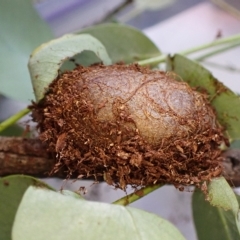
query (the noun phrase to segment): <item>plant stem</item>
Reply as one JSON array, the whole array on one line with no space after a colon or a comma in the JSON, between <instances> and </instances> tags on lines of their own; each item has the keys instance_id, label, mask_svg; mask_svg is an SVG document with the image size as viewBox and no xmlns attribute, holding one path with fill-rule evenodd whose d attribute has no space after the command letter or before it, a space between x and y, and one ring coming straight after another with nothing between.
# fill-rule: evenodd
<instances>
[{"instance_id":1,"label":"plant stem","mask_svg":"<svg viewBox=\"0 0 240 240\"><path fill-rule=\"evenodd\" d=\"M114 18L114 15L121 11L128 6L133 3L133 0L125 0L124 2L111 12L106 15L100 22L101 23L106 22Z\"/></svg>"},{"instance_id":2,"label":"plant stem","mask_svg":"<svg viewBox=\"0 0 240 240\"><path fill-rule=\"evenodd\" d=\"M120 199L119 199L112 203L115 204L125 206L130 204L147 195L157 189L163 186L163 184L158 184L156 185L148 186L141 189Z\"/></svg>"},{"instance_id":3,"label":"plant stem","mask_svg":"<svg viewBox=\"0 0 240 240\"><path fill-rule=\"evenodd\" d=\"M201 56L194 59L196 61L203 61L203 60L212 56L214 56L218 54L224 52L222 51L226 51L238 46L240 46L240 42L235 42L231 44L230 45L224 46L220 48L214 50L208 53L204 54Z\"/></svg>"},{"instance_id":4,"label":"plant stem","mask_svg":"<svg viewBox=\"0 0 240 240\"><path fill-rule=\"evenodd\" d=\"M126 15L121 16L120 21L122 23L126 23L134 18L143 12L143 9L135 7L136 8L134 8L130 11L125 14Z\"/></svg>"},{"instance_id":5,"label":"plant stem","mask_svg":"<svg viewBox=\"0 0 240 240\"><path fill-rule=\"evenodd\" d=\"M183 55L185 55L200 51L201 50L207 49L213 47L224 44L228 44L232 43L237 42L240 44L240 34L238 34L228 37L219 39L214 41L210 43L205 44L191 49L183 51L183 52L180 53Z\"/></svg>"},{"instance_id":6,"label":"plant stem","mask_svg":"<svg viewBox=\"0 0 240 240\"><path fill-rule=\"evenodd\" d=\"M6 120L1 123L0 124L0 132L4 130L16 122L24 116L30 112L30 109L26 108L27 109L24 109L13 115Z\"/></svg>"},{"instance_id":7,"label":"plant stem","mask_svg":"<svg viewBox=\"0 0 240 240\"><path fill-rule=\"evenodd\" d=\"M216 40L210 43L209 43L196 47L180 52L179 54L184 55L192 54L193 53L210 48L224 44L229 44L233 43L237 44L238 42L240 45L240 34L238 34L233 36L232 36ZM160 56L144 60L138 62L139 65L143 65L158 64L164 62L166 59L167 55L160 55Z\"/></svg>"},{"instance_id":8,"label":"plant stem","mask_svg":"<svg viewBox=\"0 0 240 240\"><path fill-rule=\"evenodd\" d=\"M234 72L238 72L238 73L240 72L240 68L238 68L234 66L229 65L225 65L210 61L199 61L206 65L212 67L223 70Z\"/></svg>"}]
</instances>

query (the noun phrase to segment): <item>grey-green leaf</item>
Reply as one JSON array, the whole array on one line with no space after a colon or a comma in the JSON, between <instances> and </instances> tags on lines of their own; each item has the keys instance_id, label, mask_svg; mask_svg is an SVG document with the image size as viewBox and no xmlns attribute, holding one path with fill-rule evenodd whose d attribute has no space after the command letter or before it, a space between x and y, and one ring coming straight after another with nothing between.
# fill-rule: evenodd
<instances>
[{"instance_id":1,"label":"grey-green leaf","mask_svg":"<svg viewBox=\"0 0 240 240\"><path fill-rule=\"evenodd\" d=\"M192 202L193 214L194 222L198 238L198 240L211 240L215 239L220 240L233 240L240 239L240 235L237 228L236 223L235 217L232 211L230 210L227 211L220 207L215 207L211 206L209 202L205 200L204 194L200 191L195 191L193 195Z\"/></svg>"},{"instance_id":2,"label":"grey-green leaf","mask_svg":"<svg viewBox=\"0 0 240 240\"><path fill-rule=\"evenodd\" d=\"M34 98L27 66L28 59L31 52L39 45L43 42L50 40L53 36L48 26L38 15L33 6L32 0L14 0L8 1L4 0L0 0L0 52L0 92L5 95L14 99L28 101Z\"/></svg>"},{"instance_id":3,"label":"grey-green leaf","mask_svg":"<svg viewBox=\"0 0 240 240\"><path fill-rule=\"evenodd\" d=\"M38 240L42 239L55 240L61 240L65 239L72 240L82 239L95 240L108 240L112 239L119 240L133 239L150 240L160 239L169 240L180 240L184 239L178 230L167 221L155 215L137 209L108 204L81 200L43 189L29 187L24 196L17 213L12 232L13 240Z\"/></svg>"},{"instance_id":4,"label":"grey-green leaf","mask_svg":"<svg viewBox=\"0 0 240 240\"><path fill-rule=\"evenodd\" d=\"M221 207L226 210L232 210L236 216L238 214L239 206L238 202L232 189L227 182L224 177L217 177L219 178L215 178L209 183L208 190L208 197L211 204L212 205Z\"/></svg>"},{"instance_id":5,"label":"grey-green leaf","mask_svg":"<svg viewBox=\"0 0 240 240\"><path fill-rule=\"evenodd\" d=\"M27 188L31 185L46 188L50 188L49 186L35 178L27 176L21 175L12 175L14 176L3 177L5 178L0 178L0 239L9 240L11 240L11 232L15 215L22 198L23 195Z\"/></svg>"},{"instance_id":6,"label":"grey-green leaf","mask_svg":"<svg viewBox=\"0 0 240 240\"><path fill-rule=\"evenodd\" d=\"M87 34L81 34L77 35L73 34L69 34L62 37L43 44L34 51L31 56L29 62L29 69L36 99L38 101L43 98L46 91L49 85L57 76L61 66L65 61L84 51L92 51L103 63L107 65L111 64L111 60L108 55L105 48L100 41L93 37Z\"/></svg>"},{"instance_id":7,"label":"grey-green leaf","mask_svg":"<svg viewBox=\"0 0 240 240\"><path fill-rule=\"evenodd\" d=\"M240 215L239 204L235 194L232 189L227 182L224 177L221 177L217 178L213 178L208 187L209 197L208 196L211 205L215 206L220 207L225 210L231 210L235 218L237 229L238 227L239 235L240 233Z\"/></svg>"},{"instance_id":8,"label":"grey-green leaf","mask_svg":"<svg viewBox=\"0 0 240 240\"><path fill-rule=\"evenodd\" d=\"M142 32L136 29L129 26L124 25L115 23L110 23L106 24L103 24L87 28L81 31L81 33L86 33L90 34L102 42L106 49L110 57L114 63L122 61L126 63L130 63L160 55L160 51L152 41Z\"/></svg>"},{"instance_id":9,"label":"grey-green leaf","mask_svg":"<svg viewBox=\"0 0 240 240\"><path fill-rule=\"evenodd\" d=\"M215 78L213 76L210 72L203 67L197 63L183 56L177 54L172 57L168 59L168 65L167 70L173 71L185 81L193 87L197 87L205 90L209 95L210 100L212 105L216 110L218 119L221 124L226 128L229 135L232 140L240 139L240 130L239 126L240 118L240 97L235 94Z\"/></svg>"}]
</instances>

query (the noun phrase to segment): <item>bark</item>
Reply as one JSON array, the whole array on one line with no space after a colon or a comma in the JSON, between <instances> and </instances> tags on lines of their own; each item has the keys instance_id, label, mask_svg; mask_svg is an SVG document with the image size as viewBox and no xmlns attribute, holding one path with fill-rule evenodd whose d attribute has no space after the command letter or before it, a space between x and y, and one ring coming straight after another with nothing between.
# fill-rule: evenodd
<instances>
[{"instance_id":1,"label":"bark","mask_svg":"<svg viewBox=\"0 0 240 240\"><path fill-rule=\"evenodd\" d=\"M39 177L45 177L49 176L50 171L54 165L54 161L48 154L45 148L41 142L37 139L33 139L9 137L0 137L0 176L4 176L12 174L22 174L31 175ZM63 177L62 173L58 173L60 177Z\"/></svg>"},{"instance_id":2,"label":"bark","mask_svg":"<svg viewBox=\"0 0 240 240\"><path fill-rule=\"evenodd\" d=\"M223 153L223 160L224 158L223 165L223 174L230 184L236 187L240 186L240 149L229 149Z\"/></svg>"},{"instance_id":3,"label":"bark","mask_svg":"<svg viewBox=\"0 0 240 240\"><path fill-rule=\"evenodd\" d=\"M53 167L55 163L54 159L50 157L46 150L46 148L39 139L33 139L17 137L0 137L0 176L4 176L14 174L23 174L35 176L40 177L49 177L49 173ZM231 185L236 186L240 186L240 149L229 149L223 153L223 173L224 177L228 180ZM59 172L54 175L50 175L56 177L65 178L64 174L63 172Z\"/></svg>"}]
</instances>

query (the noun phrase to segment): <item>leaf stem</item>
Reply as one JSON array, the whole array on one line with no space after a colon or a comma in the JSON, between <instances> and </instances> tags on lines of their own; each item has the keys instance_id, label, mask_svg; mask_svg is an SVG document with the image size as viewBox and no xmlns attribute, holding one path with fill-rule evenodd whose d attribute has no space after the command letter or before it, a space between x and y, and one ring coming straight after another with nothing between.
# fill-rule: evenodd
<instances>
[{"instance_id":1,"label":"leaf stem","mask_svg":"<svg viewBox=\"0 0 240 240\"><path fill-rule=\"evenodd\" d=\"M240 72L240 68L234 67L236 66L229 65L225 65L210 61L199 61L201 62L206 66L214 67L215 68L228 71L233 72L238 72L238 73Z\"/></svg>"},{"instance_id":2,"label":"leaf stem","mask_svg":"<svg viewBox=\"0 0 240 240\"><path fill-rule=\"evenodd\" d=\"M222 51L226 51L238 46L240 46L240 42L235 42L233 43L225 46L225 45L222 47L214 50L208 53L201 55L201 56L194 59L196 61L203 61L205 59L218 54L224 52Z\"/></svg>"},{"instance_id":3,"label":"leaf stem","mask_svg":"<svg viewBox=\"0 0 240 240\"><path fill-rule=\"evenodd\" d=\"M0 124L0 132L4 130L16 122L24 116L30 112L30 109L26 108L27 109L24 109L13 115L6 120L1 123Z\"/></svg>"},{"instance_id":4,"label":"leaf stem","mask_svg":"<svg viewBox=\"0 0 240 240\"><path fill-rule=\"evenodd\" d=\"M240 34L239 34L216 40L210 43L204 44L200 46L196 47L180 52L179 54L184 55L192 54L193 53L210 48L224 44L239 43L240 45ZM144 60L138 62L139 65L143 65L158 64L164 62L166 59L167 55L161 55L156 57Z\"/></svg>"},{"instance_id":5,"label":"leaf stem","mask_svg":"<svg viewBox=\"0 0 240 240\"><path fill-rule=\"evenodd\" d=\"M207 49L213 47L224 44L228 44L238 41L240 44L240 34L238 34L228 37L219 39L214 41L210 43L205 44L191 49L186 50L180 53L183 55L185 55L200 51L201 50Z\"/></svg>"},{"instance_id":6,"label":"leaf stem","mask_svg":"<svg viewBox=\"0 0 240 240\"><path fill-rule=\"evenodd\" d=\"M137 191L126 196L122 198L117 200L114 202L112 203L115 204L125 206L130 204L147 195L157 189L163 186L163 184L158 184L156 185L148 186L138 190Z\"/></svg>"}]
</instances>

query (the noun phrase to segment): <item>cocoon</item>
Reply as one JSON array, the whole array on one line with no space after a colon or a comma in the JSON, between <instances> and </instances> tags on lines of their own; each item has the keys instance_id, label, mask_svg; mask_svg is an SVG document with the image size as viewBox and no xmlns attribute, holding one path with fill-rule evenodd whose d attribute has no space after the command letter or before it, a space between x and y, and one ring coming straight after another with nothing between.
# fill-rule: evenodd
<instances>
[{"instance_id":1,"label":"cocoon","mask_svg":"<svg viewBox=\"0 0 240 240\"><path fill-rule=\"evenodd\" d=\"M149 185L157 183L171 183L178 187L182 185L193 185L200 186L203 182L220 175L222 170L221 165L221 155L220 144L227 141L223 134L223 129L218 123L213 109L208 101L207 96L194 90L184 82L175 80L173 74L134 65L119 64L107 66L99 64L88 67L80 66L73 70L62 74L52 82L43 100L32 105L33 119L37 122L41 140L46 143L48 152L56 159L56 164L52 172L62 169L66 170L66 177L93 177L97 180L104 178L106 182L124 190L129 183L133 187Z\"/></svg>"}]
</instances>

